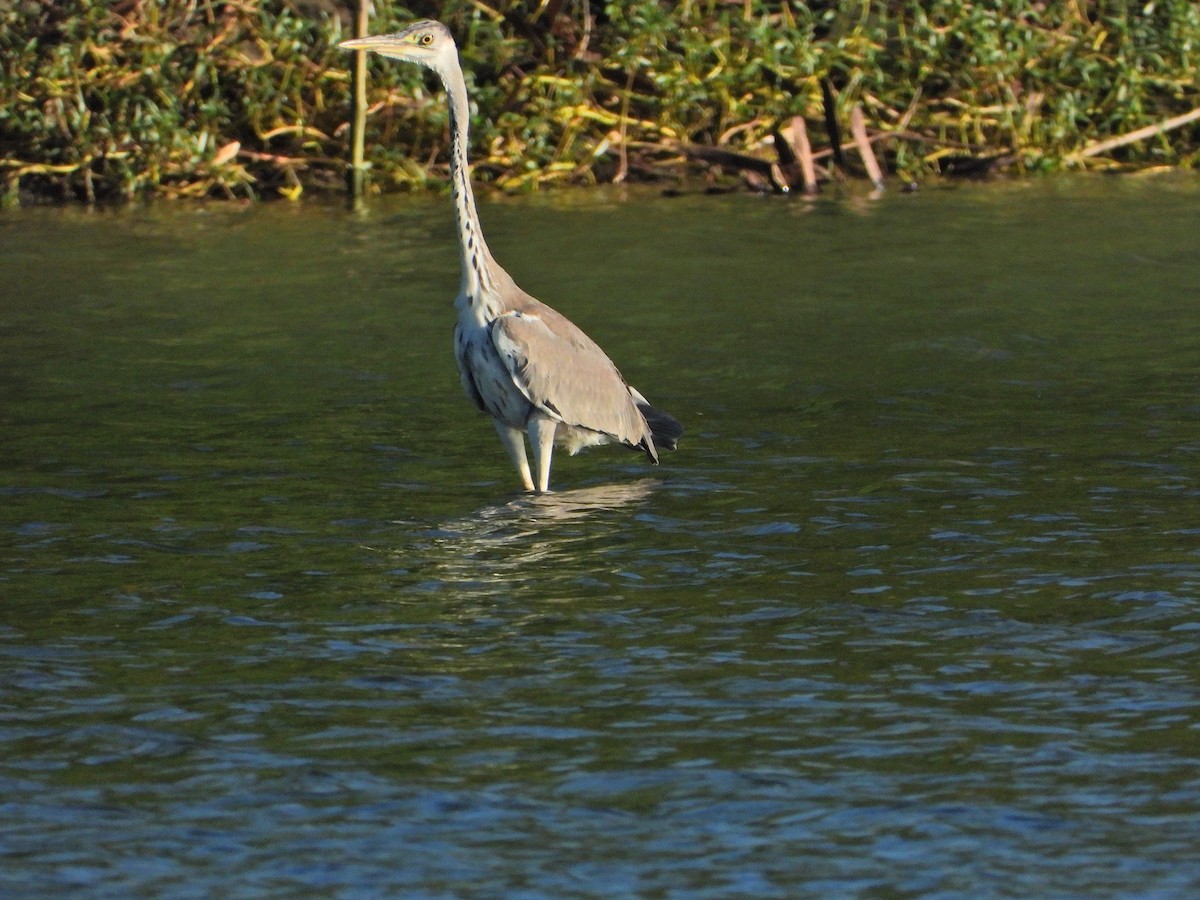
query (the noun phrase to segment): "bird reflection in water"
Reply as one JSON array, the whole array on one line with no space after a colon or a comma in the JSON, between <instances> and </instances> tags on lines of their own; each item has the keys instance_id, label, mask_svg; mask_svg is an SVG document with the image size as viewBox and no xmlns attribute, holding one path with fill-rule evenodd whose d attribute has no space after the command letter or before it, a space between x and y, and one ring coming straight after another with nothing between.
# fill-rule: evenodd
<instances>
[{"instance_id":1,"label":"bird reflection in water","mask_svg":"<svg viewBox=\"0 0 1200 900\"><path fill-rule=\"evenodd\" d=\"M436 529L427 559L435 571L423 571L448 587L493 593L500 584L510 589L526 582L544 592L558 582L574 583L611 575L613 565L603 551L612 544L613 537L628 528L630 509L645 501L661 483L660 479L646 478L630 483L600 485L551 493L522 496L505 503L485 506L471 515L446 521Z\"/></svg>"}]
</instances>

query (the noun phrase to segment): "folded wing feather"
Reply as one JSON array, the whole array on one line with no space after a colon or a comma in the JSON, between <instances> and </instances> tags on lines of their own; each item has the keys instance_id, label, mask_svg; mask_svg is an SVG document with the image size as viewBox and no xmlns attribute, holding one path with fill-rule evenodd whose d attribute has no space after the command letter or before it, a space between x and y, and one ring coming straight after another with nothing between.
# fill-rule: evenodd
<instances>
[{"instance_id":1,"label":"folded wing feather","mask_svg":"<svg viewBox=\"0 0 1200 900\"><path fill-rule=\"evenodd\" d=\"M578 327L549 307L537 303L537 308L504 313L492 322L492 340L518 387L536 407L568 424L603 433L631 446L645 446L654 457L652 437L630 391L616 367L600 348Z\"/></svg>"}]
</instances>

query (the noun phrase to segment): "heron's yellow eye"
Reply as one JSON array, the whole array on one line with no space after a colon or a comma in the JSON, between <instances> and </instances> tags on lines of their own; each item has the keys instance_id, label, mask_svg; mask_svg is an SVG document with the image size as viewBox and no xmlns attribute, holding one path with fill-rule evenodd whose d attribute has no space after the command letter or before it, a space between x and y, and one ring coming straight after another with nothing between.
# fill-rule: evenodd
<instances>
[{"instance_id":1,"label":"heron's yellow eye","mask_svg":"<svg viewBox=\"0 0 1200 900\"><path fill-rule=\"evenodd\" d=\"M430 33L423 33L419 38L419 42L421 45L428 46L433 43L433 35Z\"/></svg>"}]
</instances>

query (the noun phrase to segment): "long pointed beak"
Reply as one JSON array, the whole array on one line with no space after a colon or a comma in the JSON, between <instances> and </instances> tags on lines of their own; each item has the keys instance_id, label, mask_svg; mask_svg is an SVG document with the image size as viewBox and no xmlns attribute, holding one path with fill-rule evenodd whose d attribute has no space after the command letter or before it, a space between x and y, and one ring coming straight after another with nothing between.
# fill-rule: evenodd
<instances>
[{"instance_id":1,"label":"long pointed beak","mask_svg":"<svg viewBox=\"0 0 1200 900\"><path fill-rule=\"evenodd\" d=\"M385 52L389 50L395 52L401 49L402 45L397 41L393 35L374 35L365 37L348 39L339 43L337 47L347 50L359 50L379 52Z\"/></svg>"}]
</instances>

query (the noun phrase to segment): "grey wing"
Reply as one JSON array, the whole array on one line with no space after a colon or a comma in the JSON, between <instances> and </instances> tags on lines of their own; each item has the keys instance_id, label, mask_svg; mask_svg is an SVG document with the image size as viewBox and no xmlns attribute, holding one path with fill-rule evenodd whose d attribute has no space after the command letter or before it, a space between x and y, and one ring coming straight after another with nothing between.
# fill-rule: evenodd
<instances>
[{"instance_id":1,"label":"grey wing","mask_svg":"<svg viewBox=\"0 0 1200 900\"><path fill-rule=\"evenodd\" d=\"M532 404L565 423L609 435L631 446L654 447L648 427L619 371L599 347L579 329L559 314L543 306L536 312L512 312L499 317L492 323L492 340L515 382Z\"/></svg>"}]
</instances>

